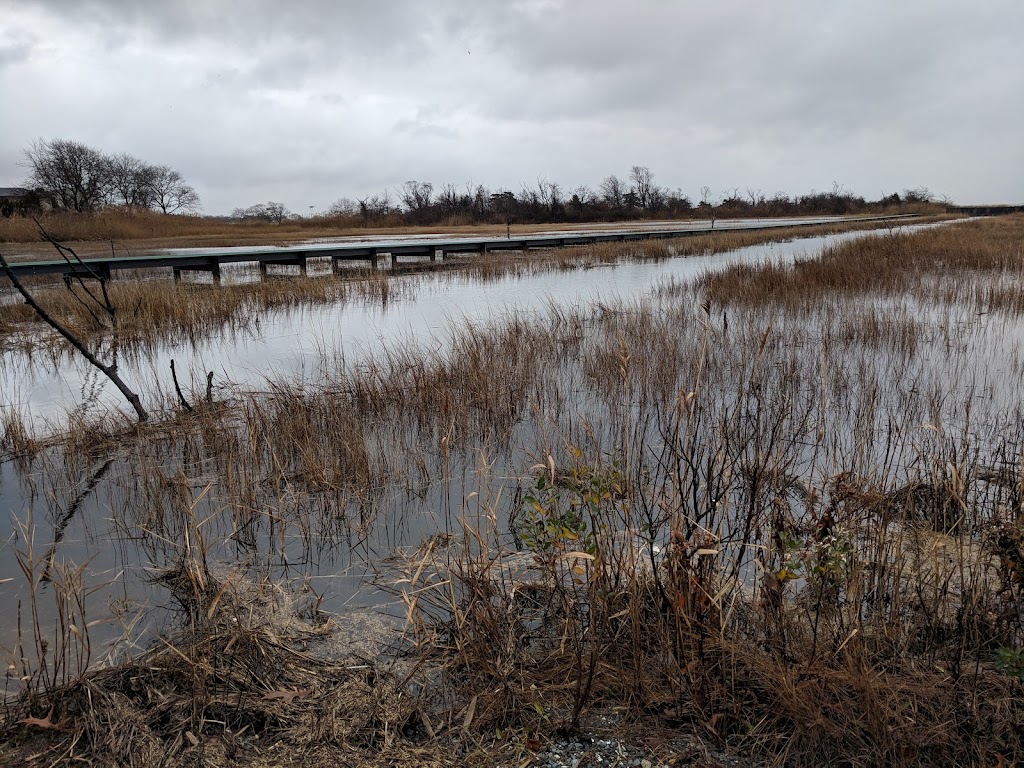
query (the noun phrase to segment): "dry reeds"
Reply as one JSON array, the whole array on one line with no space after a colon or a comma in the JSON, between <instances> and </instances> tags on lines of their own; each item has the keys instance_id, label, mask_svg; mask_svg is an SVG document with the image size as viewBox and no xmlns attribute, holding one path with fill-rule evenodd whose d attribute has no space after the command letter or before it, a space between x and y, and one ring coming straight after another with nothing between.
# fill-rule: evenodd
<instances>
[{"instance_id":1,"label":"dry reeds","mask_svg":"<svg viewBox=\"0 0 1024 768\"><path fill-rule=\"evenodd\" d=\"M8 708L0 733L8 763L34 755L60 764L82 760L127 766L216 764L227 765L247 763L262 755L278 754L284 764L374 765L380 759L391 765L450 765L438 746L412 744L406 734L418 721L418 704L389 673L370 661L356 658L327 660L307 650L331 628L322 618L301 616L286 593L271 583L250 584L231 573L219 580L207 575L202 590L188 590L193 600L192 626L162 640L133 663L80 676L72 683L47 688ZM196 583L182 572L166 576ZM43 749L33 734L47 735Z\"/></svg>"},{"instance_id":2,"label":"dry reeds","mask_svg":"<svg viewBox=\"0 0 1024 768\"><path fill-rule=\"evenodd\" d=\"M1017 215L908 232L897 231L835 245L814 258L802 260L791 266L775 264L733 266L705 278L704 287L716 302L727 305L740 302L788 304L792 307L814 304L840 294L907 297L925 303L963 304L976 307L978 311L1005 310L1019 312L1023 306L1018 288L1022 270L1021 243L1024 236L1024 218ZM985 280L960 279L985 275Z\"/></svg>"},{"instance_id":3,"label":"dry reeds","mask_svg":"<svg viewBox=\"0 0 1024 768\"><path fill-rule=\"evenodd\" d=\"M129 348L157 341L170 342L203 338L225 330L236 332L257 327L261 314L269 311L353 300L384 302L401 296L402 286L390 284L388 276L366 271L355 278L338 279L300 278L221 286L195 283L170 283L165 280L114 281L109 284L108 293L117 313L113 320L97 317L67 289L49 286L33 290L36 299L56 317L83 338L94 340L110 338ZM32 311L24 304L0 305L0 337L4 336L3 329L8 328L12 334L36 323Z\"/></svg>"},{"instance_id":4,"label":"dry reeds","mask_svg":"<svg viewBox=\"0 0 1024 768\"><path fill-rule=\"evenodd\" d=\"M231 392L232 401L126 433L118 447L79 438L85 451L48 447L28 459L35 474L59 476L80 452L132 458L111 468L108 480L118 488L117 524L136 533L152 562L162 562L198 633L194 647L175 639L110 677L109 690L171 714L166 723L125 716L135 730L117 737L191 756L192 742L258 722L270 740L353 739L361 750L383 731L378 704L364 706L371 725L352 725L331 692L370 683L287 654L237 611L249 598L209 610L228 577L199 564L219 558L251 570L288 548L290 562L316 563L322 551L356 540L400 602L407 621L404 651L418 663L416 716L404 693L385 686L388 705L410 729L414 720L454 757L495 731L540 734L584 726L588 712L607 711L668 730L690 729L757 758L793 765L1011 764L1024 758L1024 551L1021 507L1024 425L1015 384L986 373L992 344L1006 345L998 365L1020 364L1018 327L962 321L993 273L1011 281L1019 268L1018 220L1008 219L861 241L824 254L821 265L725 271L727 278L669 285L642 301L551 310L544 316L510 316L452 331L436 348L392 347L350 364L327 348L304 380L275 379L263 392ZM276 697L269 711L239 677L250 664ZM956 296L918 311L925 297L955 268ZM316 700L331 713L327 727L304 719ZM110 745L84 740L101 754L123 754ZM31 714L42 718L52 701L41 698ZM183 540L203 557L183 558Z\"/></svg>"}]
</instances>

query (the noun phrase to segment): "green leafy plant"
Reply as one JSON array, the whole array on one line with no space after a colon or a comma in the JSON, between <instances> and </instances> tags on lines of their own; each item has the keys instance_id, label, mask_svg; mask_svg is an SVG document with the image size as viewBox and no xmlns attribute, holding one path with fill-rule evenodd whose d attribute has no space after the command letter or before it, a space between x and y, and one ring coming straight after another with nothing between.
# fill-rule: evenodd
<instances>
[{"instance_id":1,"label":"green leafy plant","mask_svg":"<svg viewBox=\"0 0 1024 768\"><path fill-rule=\"evenodd\" d=\"M550 557L571 551L594 555L597 547L595 534L618 514L619 506L624 504L622 474L617 461L610 465L596 467L576 466L560 474L552 470L553 464L537 475L531 489L523 498L522 506L515 518L514 532L526 548L541 556Z\"/></svg>"},{"instance_id":2,"label":"green leafy plant","mask_svg":"<svg viewBox=\"0 0 1024 768\"><path fill-rule=\"evenodd\" d=\"M788 537L782 541L782 565L776 576L782 582L806 578L833 579L845 574L853 549L848 532L841 528L835 528L832 532L818 540L810 539L804 543L793 537Z\"/></svg>"},{"instance_id":3,"label":"green leafy plant","mask_svg":"<svg viewBox=\"0 0 1024 768\"><path fill-rule=\"evenodd\" d=\"M1006 647L1000 647L996 653L996 666L1006 674L1024 681L1024 649L1017 649Z\"/></svg>"}]
</instances>

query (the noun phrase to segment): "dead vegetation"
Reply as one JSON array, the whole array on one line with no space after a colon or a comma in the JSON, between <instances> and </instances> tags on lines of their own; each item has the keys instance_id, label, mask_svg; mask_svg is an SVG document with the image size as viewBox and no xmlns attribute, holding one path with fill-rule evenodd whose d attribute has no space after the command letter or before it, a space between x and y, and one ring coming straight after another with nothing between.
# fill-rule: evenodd
<instances>
[{"instance_id":1,"label":"dead vegetation","mask_svg":"<svg viewBox=\"0 0 1024 768\"><path fill-rule=\"evenodd\" d=\"M307 607L302 613L285 592L269 583L249 584L233 573L216 580L195 561L161 577L171 582L187 610L185 625L130 663L86 674L60 686L49 686L7 702L1 737L0 755L7 766L44 760L49 764L72 764L85 760L94 764L126 766L181 765L407 765L440 766L452 764L437 745L416 745L417 704L397 676L368 659L323 657L317 653L317 641L331 631L331 621Z\"/></svg>"},{"instance_id":2,"label":"dead vegetation","mask_svg":"<svg viewBox=\"0 0 1024 768\"><path fill-rule=\"evenodd\" d=\"M985 312L998 310L1019 313L1024 306L1019 286L1024 267L1021 216L1005 216L964 223L954 227L932 228L910 234L897 231L884 236L838 244L816 257L798 261L795 265L737 265L705 277L704 286L717 304L768 302L794 309L811 307L840 293L872 297L896 297L912 299L926 306L936 303L961 306Z\"/></svg>"},{"instance_id":3,"label":"dead vegetation","mask_svg":"<svg viewBox=\"0 0 1024 768\"><path fill-rule=\"evenodd\" d=\"M100 460L114 461L104 481L119 531L130 531L181 603L186 627L126 666L87 673L76 663L45 685L26 667L6 721L7 750L45 747L116 762L130 742L173 763L215 754L224 762L321 759L325 748L352 764L488 762L515 743L521 761L557 732L585 727L594 712L612 712L614 729L642 722L667 734L683 730L777 765L1011 765L1024 759L1024 530L1021 513L1024 428L1015 379L984 374L992 344L1000 344L999 370L1018 370L1020 304L993 303L979 321L973 302L991 283L1020 286L1020 217L859 240L792 268L730 268L695 285L669 284L642 302L549 310L546 317L511 316L456 330L435 349L391 347L353 364L326 348L314 377L277 380L263 392L231 392L231 401L143 426L77 424L65 445L38 446L15 417L5 423L5 445L20 447L23 472L45 485L59 505ZM232 565L248 584L265 563L317 564L325 549L362 546L402 609L407 626L399 654L414 669L407 677L371 679L334 658L310 661L322 615L276 629L257 594L236 590L217 563ZM957 293L947 302L935 293L948 281ZM26 717L69 728L59 733Z\"/></svg>"}]
</instances>

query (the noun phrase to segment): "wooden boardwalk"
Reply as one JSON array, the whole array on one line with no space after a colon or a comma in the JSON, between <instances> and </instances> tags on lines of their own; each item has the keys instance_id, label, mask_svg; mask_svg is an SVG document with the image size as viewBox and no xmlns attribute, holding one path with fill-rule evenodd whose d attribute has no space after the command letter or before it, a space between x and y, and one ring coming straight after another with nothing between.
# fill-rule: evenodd
<instances>
[{"instance_id":1,"label":"wooden boardwalk","mask_svg":"<svg viewBox=\"0 0 1024 768\"><path fill-rule=\"evenodd\" d=\"M833 223L901 221L917 218L904 215L770 222L759 221L746 225L734 221L713 229L703 226L663 229L614 230L484 239L466 238L324 243L274 247L228 248L151 254L141 256L89 258L78 262L63 260L16 262L9 266L16 276L58 275L87 277L108 280L118 271L171 268L176 280L184 272L210 272L215 282L219 282L222 265L233 263L256 263L263 275L267 275L269 266L282 265L298 266L305 275L308 259L331 259L332 271L337 271L342 263L364 261L378 268L383 258L394 268L400 258L436 259L447 255L579 246L597 243L676 238L740 231L761 231L779 228L816 226Z\"/></svg>"}]
</instances>

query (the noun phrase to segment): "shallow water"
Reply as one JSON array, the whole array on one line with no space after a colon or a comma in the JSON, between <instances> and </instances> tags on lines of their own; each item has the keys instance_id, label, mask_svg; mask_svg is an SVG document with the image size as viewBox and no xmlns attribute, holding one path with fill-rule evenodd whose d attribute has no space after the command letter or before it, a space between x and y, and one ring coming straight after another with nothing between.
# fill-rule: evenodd
<instances>
[{"instance_id":1,"label":"shallow water","mask_svg":"<svg viewBox=\"0 0 1024 768\"><path fill-rule=\"evenodd\" d=\"M365 356L402 345L442 351L461 325L497 321L512 313L542 317L552 310L641 299L669 281L686 282L705 272L738 262L787 261L816 254L821 248L865 233L848 233L740 249L731 253L651 262L634 262L485 280L449 272L396 276L398 298L383 304L355 302L267 313L250 327L190 343L158 345L144 361L123 356L121 374L146 396L169 388L169 362L175 358L180 374L201 390L205 371L212 370L224 397L233 389L266 389L269 380L287 378L319 379L325 359L356 367ZM144 618L126 634L143 645L174 606L166 588L152 581L158 570L172 565L181 550L177 533L147 531L131 506L132 457L119 457L89 492L90 481L104 466L81 457L55 456L23 473L10 462L0 465L0 509L11 521L0 557L0 601L12 616L29 591L14 554L33 548L39 574L45 552L54 543L55 562L86 563L84 581L96 588L89 603L97 618L106 619L113 605L128 623L135 614ZM251 571L326 595L323 608L337 612L387 606L391 599L375 590L367 579L399 549L417 547L428 535L447 530L451 519L467 512L463 501L486 493L487 475L460 464L445 476L419 486L391 487L370 512L333 520L310 515L315 523L306 537L264 526L247 532L231 528L231 515L211 496L196 502L196 517L211 520L205 529L213 562L242 564ZM0 369L0 405L27 414L37 432L46 433L49 422L60 423L70 411L124 408L109 384L75 356L6 353ZM1015 320L963 316L974 340L973 368L955 375L981 377L976 384L982 395L1000 401L1012 394L1020 371L1021 324ZM95 626L93 635L98 647L125 634L118 621ZM0 647L10 648L17 634L13 620L0 627ZM203 477L191 478L193 494L201 497ZM944 365L940 343L934 353L936 367ZM906 313L920 314L924 308L908 306ZM53 587L44 582L38 586L44 594Z\"/></svg>"},{"instance_id":2,"label":"shallow water","mask_svg":"<svg viewBox=\"0 0 1024 768\"><path fill-rule=\"evenodd\" d=\"M383 305L354 302L269 313L258 318L256 326L188 343L157 346L145 360L121 359L120 374L141 393L170 386L169 364L174 358L180 376L201 388L207 371L214 371L216 381L248 389L264 387L269 377L316 374L312 366L326 347L353 363L368 352L393 344L443 345L450 332L461 323L494 320L513 311L545 313L551 306L565 308L581 304L637 299L668 279L686 281L704 272L739 262L788 261L814 254L827 245L865 235L855 232L754 246L726 253L653 262L630 262L564 271L545 271L531 276L513 275L485 281L453 272L395 276L397 298ZM38 353L31 357L15 350L0 355L0 408L14 407L43 432L48 421L60 422L69 410L123 407L118 392L79 356L61 353L55 360ZM237 264L224 267L225 279L246 278L253 271Z\"/></svg>"}]
</instances>

